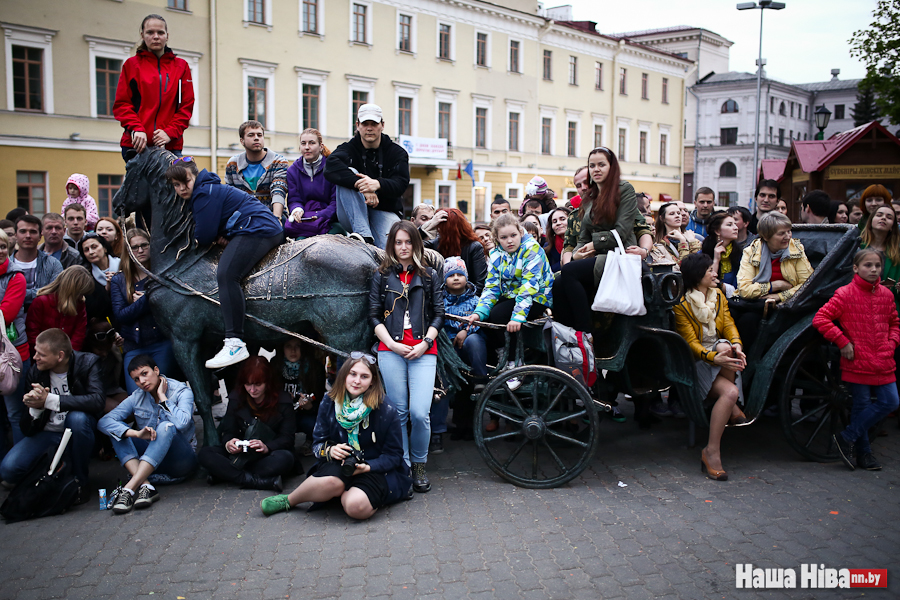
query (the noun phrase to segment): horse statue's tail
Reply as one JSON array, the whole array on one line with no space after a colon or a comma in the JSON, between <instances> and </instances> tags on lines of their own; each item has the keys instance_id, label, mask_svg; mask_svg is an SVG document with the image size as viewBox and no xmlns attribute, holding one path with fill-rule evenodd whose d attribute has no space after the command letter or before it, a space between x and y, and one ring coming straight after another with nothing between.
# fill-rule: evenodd
<instances>
[{"instance_id":1,"label":"horse statue's tail","mask_svg":"<svg viewBox=\"0 0 900 600\"><path fill-rule=\"evenodd\" d=\"M452 397L463 388L466 382L464 372L468 370L469 366L464 363L457 354L452 342L445 331L441 329L437 341L438 346L437 363L437 376L443 388L448 396Z\"/></svg>"}]
</instances>

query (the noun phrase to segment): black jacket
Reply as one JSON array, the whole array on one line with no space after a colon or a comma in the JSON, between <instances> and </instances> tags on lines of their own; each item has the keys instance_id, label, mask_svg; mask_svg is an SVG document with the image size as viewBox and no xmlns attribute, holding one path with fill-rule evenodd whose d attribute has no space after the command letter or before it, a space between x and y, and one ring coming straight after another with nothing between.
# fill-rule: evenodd
<instances>
[{"instance_id":1,"label":"black jacket","mask_svg":"<svg viewBox=\"0 0 900 600\"><path fill-rule=\"evenodd\" d=\"M267 420L263 421L276 435L275 439L265 443L270 452L283 449L293 451L296 431L296 423L292 400L287 393L281 392L278 401L274 414ZM243 440L247 429L255 417L246 404L237 408L241 403L236 392L232 392L229 396L228 406L219 429L223 448L227 441L235 438Z\"/></svg>"},{"instance_id":2,"label":"black jacket","mask_svg":"<svg viewBox=\"0 0 900 600\"><path fill-rule=\"evenodd\" d=\"M468 273L467 280L475 286L475 295L479 297L486 283L488 269L483 247L480 242L463 242L460 252L460 256L465 263ZM424 242L425 247L439 251L439 238Z\"/></svg>"},{"instance_id":3,"label":"black jacket","mask_svg":"<svg viewBox=\"0 0 900 600\"><path fill-rule=\"evenodd\" d=\"M441 291L442 282L433 269L427 267L427 273L424 279L418 275L414 275L409 287L408 297L403 297L403 285L399 278L400 266L390 268L386 274L376 270L372 278L369 297L369 322L373 329L379 324L384 324L394 341L402 341L404 334L404 312L409 311L413 337L417 340L423 340L429 327L435 327L439 332L443 324L444 312L443 297Z\"/></svg>"},{"instance_id":4,"label":"black jacket","mask_svg":"<svg viewBox=\"0 0 900 600\"><path fill-rule=\"evenodd\" d=\"M350 140L340 145L329 155L325 168L325 177L330 183L352 189L359 178L350 169L354 169L359 173L378 180L382 187L376 192L380 202L375 209L398 214L402 218L403 209L402 196L408 187L410 179L408 154L402 147L394 143L389 136L382 134L380 146L376 149L365 149L358 133Z\"/></svg>"},{"instance_id":5,"label":"black jacket","mask_svg":"<svg viewBox=\"0 0 900 600\"><path fill-rule=\"evenodd\" d=\"M90 353L73 351L69 364L67 378L70 394L60 396L60 412L79 411L90 414L97 418L102 415L105 405L105 395L97 356ZM49 419L51 410L44 410L38 418L33 418L29 410L25 410L19 424L24 434L29 436L41 432ZM50 387L50 371L40 371L34 363L27 373L25 390L30 390L33 383L39 383L45 387Z\"/></svg>"},{"instance_id":6,"label":"black jacket","mask_svg":"<svg viewBox=\"0 0 900 600\"><path fill-rule=\"evenodd\" d=\"M159 327L150 307L149 298L147 294L129 304L127 297L127 287L124 273L118 273L111 279L110 300L115 324L119 333L125 340L124 348L126 353L168 339ZM150 279L146 278L136 283L135 291L145 291Z\"/></svg>"}]
</instances>

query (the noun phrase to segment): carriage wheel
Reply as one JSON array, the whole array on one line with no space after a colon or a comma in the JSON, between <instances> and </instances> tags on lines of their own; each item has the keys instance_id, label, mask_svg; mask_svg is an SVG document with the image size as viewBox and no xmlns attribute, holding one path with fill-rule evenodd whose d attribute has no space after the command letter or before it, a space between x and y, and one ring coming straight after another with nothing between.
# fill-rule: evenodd
<instances>
[{"instance_id":1,"label":"carriage wheel","mask_svg":"<svg viewBox=\"0 0 900 600\"><path fill-rule=\"evenodd\" d=\"M585 387L563 371L548 366L523 366L504 372L491 381L477 400L474 432L477 447L490 468L507 481L526 488L544 489L560 486L577 476L588 466L599 444L599 418L596 405ZM506 424L495 432L487 433L484 427L485 416L500 417ZM507 383L513 376L522 383L514 392L510 390Z\"/></svg>"},{"instance_id":2,"label":"carriage wheel","mask_svg":"<svg viewBox=\"0 0 900 600\"><path fill-rule=\"evenodd\" d=\"M807 459L820 462L834 462L840 458L831 436L844 429L849 422L852 403L850 392L840 379L839 352L836 347L817 336L808 342L799 352L788 369L780 404L780 417L783 431L789 445Z\"/></svg>"}]
</instances>

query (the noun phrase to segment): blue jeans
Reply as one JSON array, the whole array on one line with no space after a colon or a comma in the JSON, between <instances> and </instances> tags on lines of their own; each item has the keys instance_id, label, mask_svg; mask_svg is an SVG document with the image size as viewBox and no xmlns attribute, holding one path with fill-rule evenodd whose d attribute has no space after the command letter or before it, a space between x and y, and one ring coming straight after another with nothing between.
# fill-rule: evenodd
<instances>
[{"instance_id":1,"label":"blue jeans","mask_svg":"<svg viewBox=\"0 0 900 600\"><path fill-rule=\"evenodd\" d=\"M147 346L126 352L124 356L124 365L126 390L130 394L139 389L134 382L130 375L128 368L131 361L136 357L143 354L151 356L157 364L161 374L182 381L176 376L175 371L177 367L171 341L167 340L162 340Z\"/></svg>"},{"instance_id":2,"label":"blue jeans","mask_svg":"<svg viewBox=\"0 0 900 600\"><path fill-rule=\"evenodd\" d=\"M461 349L456 349L457 354L470 367L474 376L487 376L486 364L487 350L486 340L478 331L467 336ZM430 416L432 433L447 433L447 420L449 412L450 396L444 396L440 401L432 404Z\"/></svg>"},{"instance_id":3,"label":"blue jeans","mask_svg":"<svg viewBox=\"0 0 900 600\"><path fill-rule=\"evenodd\" d=\"M435 379L437 356L426 354L415 360L408 360L390 351L378 351L379 368L384 382L387 395L397 409L400 418L405 462L426 463L430 438L430 415ZM412 433L407 436L407 423L412 420Z\"/></svg>"},{"instance_id":4,"label":"blue jeans","mask_svg":"<svg viewBox=\"0 0 900 600\"><path fill-rule=\"evenodd\" d=\"M372 238L378 247L384 249L391 226L401 219L397 214L371 208L366 205L363 194L355 190L336 185L336 203L338 220L347 231L357 233L364 237Z\"/></svg>"},{"instance_id":5,"label":"blue jeans","mask_svg":"<svg viewBox=\"0 0 900 600\"><path fill-rule=\"evenodd\" d=\"M4 400L11 431L13 436L13 445L18 444L24 437L20 427L20 421L26 409L23 400L25 392L26 380L26 376L33 361L29 358L28 360L24 361L21 374L17 388L13 394L4 396Z\"/></svg>"},{"instance_id":6,"label":"blue jeans","mask_svg":"<svg viewBox=\"0 0 900 600\"><path fill-rule=\"evenodd\" d=\"M154 473L147 479L152 483L178 483L185 480L197 467L197 458L189 441L177 431L173 423L165 421L156 430L157 437L153 442L137 438L124 438L117 440L110 438L113 447L122 466L131 459L138 459L148 463L154 467Z\"/></svg>"},{"instance_id":7,"label":"blue jeans","mask_svg":"<svg viewBox=\"0 0 900 600\"><path fill-rule=\"evenodd\" d=\"M50 448L57 448L62 438L63 432L42 431L30 436L26 436L11 449L0 464L0 479L15 484L23 478L36 459ZM88 481L88 465L94 444L94 432L97 422L96 418L90 414L78 411L69 411L66 416L65 427L73 430L66 453L71 457L74 474L84 486Z\"/></svg>"},{"instance_id":8,"label":"blue jeans","mask_svg":"<svg viewBox=\"0 0 900 600\"><path fill-rule=\"evenodd\" d=\"M871 386L863 384L849 383L853 401L850 423L842 433L843 437L849 442L855 442L857 455L871 453L868 436L868 431L891 412L897 409L900 402L896 383L892 382L881 386ZM873 387L876 398L875 402L871 402L872 389Z\"/></svg>"}]
</instances>

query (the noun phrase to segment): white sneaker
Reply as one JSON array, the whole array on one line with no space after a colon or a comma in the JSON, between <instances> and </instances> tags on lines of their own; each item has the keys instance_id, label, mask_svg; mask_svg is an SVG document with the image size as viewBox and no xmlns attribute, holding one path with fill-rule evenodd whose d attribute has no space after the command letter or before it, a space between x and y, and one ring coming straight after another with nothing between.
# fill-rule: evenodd
<instances>
[{"instance_id":1,"label":"white sneaker","mask_svg":"<svg viewBox=\"0 0 900 600\"><path fill-rule=\"evenodd\" d=\"M245 343L241 340L237 338L226 338L223 348L218 354L205 363L206 368L213 369L218 369L238 363L246 359L250 356Z\"/></svg>"},{"instance_id":2,"label":"white sneaker","mask_svg":"<svg viewBox=\"0 0 900 600\"><path fill-rule=\"evenodd\" d=\"M514 377L506 381L508 387L510 391L514 391L521 386L521 382L518 378ZM505 370L513 369L516 366L514 361L508 361Z\"/></svg>"}]
</instances>

